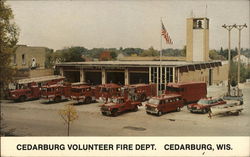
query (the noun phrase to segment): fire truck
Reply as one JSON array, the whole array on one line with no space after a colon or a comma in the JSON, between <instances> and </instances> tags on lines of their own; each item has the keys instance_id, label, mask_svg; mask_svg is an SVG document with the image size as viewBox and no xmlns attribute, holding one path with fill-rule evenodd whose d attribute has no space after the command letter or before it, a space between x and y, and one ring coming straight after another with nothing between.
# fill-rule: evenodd
<instances>
[{"instance_id":1,"label":"fire truck","mask_svg":"<svg viewBox=\"0 0 250 157\"><path fill-rule=\"evenodd\" d=\"M121 86L117 84L111 83L107 84L103 84L96 87L95 92L96 98L98 99L102 102L106 102L108 98L110 98L114 96L121 96Z\"/></svg>"},{"instance_id":2,"label":"fire truck","mask_svg":"<svg viewBox=\"0 0 250 157\"><path fill-rule=\"evenodd\" d=\"M181 95L164 95L164 94L162 95L157 97L153 97L147 102L145 106L146 106L146 113L149 114L155 114L159 116L160 116L164 113L170 112L173 111L177 111L179 112L183 106L184 105L183 102Z\"/></svg>"},{"instance_id":3,"label":"fire truck","mask_svg":"<svg viewBox=\"0 0 250 157\"><path fill-rule=\"evenodd\" d=\"M91 86L85 85L82 85L78 86L72 86L71 91L71 99L77 101L79 104L79 102L88 104L94 101L95 101L96 97L95 99L95 94L94 90Z\"/></svg>"},{"instance_id":4,"label":"fire truck","mask_svg":"<svg viewBox=\"0 0 250 157\"><path fill-rule=\"evenodd\" d=\"M34 83L28 83L28 85L23 87L22 88L22 89L11 90L9 94L9 97L11 100L23 102L23 101L35 99L39 99L40 95L40 89L37 84L33 82Z\"/></svg>"},{"instance_id":5,"label":"fire truck","mask_svg":"<svg viewBox=\"0 0 250 157\"><path fill-rule=\"evenodd\" d=\"M126 99L123 97L115 97L111 98L108 98L108 100L105 104L101 105L101 112L103 115L107 115L116 116L124 112L129 111L134 111L134 112L138 111L138 106L140 106L142 105L141 102L134 102L128 99Z\"/></svg>"},{"instance_id":6,"label":"fire truck","mask_svg":"<svg viewBox=\"0 0 250 157\"><path fill-rule=\"evenodd\" d=\"M35 78L23 79L16 81L16 82L9 85L10 89L9 92L9 97L7 97L11 100L18 101L23 101L35 99L39 99L40 97L40 89L43 84L54 84L60 82L64 80L64 77L55 75L52 76L36 77Z\"/></svg>"},{"instance_id":7,"label":"fire truck","mask_svg":"<svg viewBox=\"0 0 250 157\"><path fill-rule=\"evenodd\" d=\"M48 85L42 86L41 93L41 98L45 99L49 101L59 102L65 100L70 99L70 97L71 85L69 84L55 84L53 85Z\"/></svg>"},{"instance_id":8,"label":"fire truck","mask_svg":"<svg viewBox=\"0 0 250 157\"><path fill-rule=\"evenodd\" d=\"M134 101L139 101L143 102L152 97L156 96L157 94L156 84L132 84L134 85L129 85L122 87L122 92L123 96L130 99Z\"/></svg>"},{"instance_id":9,"label":"fire truck","mask_svg":"<svg viewBox=\"0 0 250 157\"><path fill-rule=\"evenodd\" d=\"M181 95L183 99L185 104L196 102L202 98L205 98L207 94L207 87L205 82L192 82L188 83L171 83L167 84L165 94L177 94Z\"/></svg>"}]
</instances>

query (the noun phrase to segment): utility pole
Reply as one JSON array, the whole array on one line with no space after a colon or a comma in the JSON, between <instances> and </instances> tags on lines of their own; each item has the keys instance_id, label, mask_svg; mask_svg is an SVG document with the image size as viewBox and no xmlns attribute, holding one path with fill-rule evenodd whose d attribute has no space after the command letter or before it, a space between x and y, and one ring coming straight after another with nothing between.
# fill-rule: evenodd
<instances>
[{"instance_id":1,"label":"utility pole","mask_svg":"<svg viewBox=\"0 0 250 157\"><path fill-rule=\"evenodd\" d=\"M234 27L239 30L239 35L238 50L238 67L237 76L238 74L237 81L237 88L238 86L237 96L239 96L239 90L240 76L240 64L241 60L240 62L241 47L240 48L241 40L241 31L243 28L247 28L247 25L245 24L243 25L235 25Z\"/></svg>"},{"instance_id":2,"label":"utility pole","mask_svg":"<svg viewBox=\"0 0 250 157\"><path fill-rule=\"evenodd\" d=\"M227 95L230 96L231 94L230 95L231 80L231 69L230 71L231 67L231 31L236 25L237 24L232 25L228 25L224 24L223 26L222 24L222 27L228 30L228 70L229 68L228 77L228 90Z\"/></svg>"}]
</instances>

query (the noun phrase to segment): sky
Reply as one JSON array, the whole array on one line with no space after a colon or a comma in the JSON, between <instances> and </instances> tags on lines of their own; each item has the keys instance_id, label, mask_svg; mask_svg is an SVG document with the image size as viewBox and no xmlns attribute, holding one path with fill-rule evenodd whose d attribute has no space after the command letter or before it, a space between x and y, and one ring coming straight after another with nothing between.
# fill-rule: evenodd
<instances>
[{"instance_id":1,"label":"sky","mask_svg":"<svg viewBox=\"0 0 250 157\"><path fill-rule=\"evenodd\" d=\"M174 44L169 46L162 41L162 48L183 48L186 43L186 19L192 17L208 17L210 20L209 49L220 49L220 47L228 48L228 31L220 26L224 24L247 24L248 27L242 30L241 47L246 48L250 48L250 33L249 29L250 19L250 1L246 0L153 0L88 0L41 0L37 1L33 0L7 0L7 4L12 8L16 24L19 26L20 30L19 44L34 46L44 46L55 50L73 46L82 46L89 49L94 48L122 48L133 47L146 49L152 46L159 50L161 47L161 25L160 20L161 18ZM239 32L236 28L231 31L231 47L235 48L238 44L239 37L238 36Z\"/></svg>"}]
</instances>

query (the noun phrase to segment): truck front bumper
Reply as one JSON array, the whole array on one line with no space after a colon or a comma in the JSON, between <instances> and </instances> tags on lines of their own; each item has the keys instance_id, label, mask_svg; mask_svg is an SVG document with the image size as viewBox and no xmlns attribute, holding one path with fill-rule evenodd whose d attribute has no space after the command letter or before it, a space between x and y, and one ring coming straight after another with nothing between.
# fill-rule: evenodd
<instances>
[{"instance_id":1,"label":"truck front bumper","mask_svg":"<svg viewBox=\"0 0 250 157\"><path fill-rule=\"evenodd\" d=\"M102 110L102 112L101 110L102 114L107 115L111 115L112 114L111 111L106 111Z\"/></svg>"},{"instance_id":2,"label":"truck front bumper","mask_svg":"<svg viewBox=\"0 0 250 157\"><path fill-rule=\"evenodd\" d=\"M158 110L146 110L147 113L154 114L158 114Z\"/></svg>"}]
</instances>

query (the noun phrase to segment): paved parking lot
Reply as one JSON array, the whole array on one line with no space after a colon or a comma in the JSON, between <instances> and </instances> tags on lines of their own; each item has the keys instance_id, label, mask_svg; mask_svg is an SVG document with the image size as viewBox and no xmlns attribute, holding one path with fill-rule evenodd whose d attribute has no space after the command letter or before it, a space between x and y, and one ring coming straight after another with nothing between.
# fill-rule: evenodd
<instances>
[{"instance_id":1,"label":"paved parking lot","mask_svg":"<svg viewBox=\"0 0 250 157\"><path fill-rule=\"evenodd\" d=\"M103 116L100 112L99 103L85 104L75 106L79 115L78 120L74 121L72 125L70 135L75 136L156 136L212 136L235 135L239 136L250 135L250 114L249 109L250 101L249 103L250 87L246 86L243 90L244 96L244 111L238 116L219 116L209 119L207 114L194 114L189 112L186 108L186 106L179 112L173 112L165 114L160 117L146 114L144 106L141 106L137 112L131 112L125 113L117 117L111 117ZM15 129L14 133L15 135L42 136L66 136L66 128L61 118L58 113L59 110L63 108L65 104L72 103L71 101L67 101L59 103L46 103L42 100L38 100L19 103L14 103L8 100L3 100L1 104L1 111L4 117L4 123L8 126L4 130ZM227 89L224 87L210 87L208 90L210 96L217 96Z\"/></svg>"}]
</instances>

